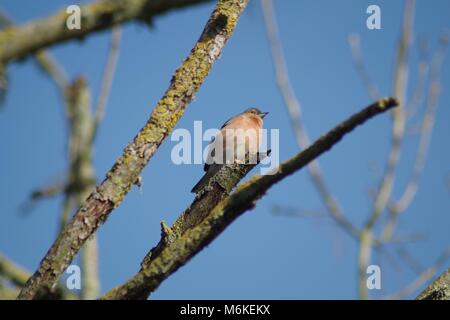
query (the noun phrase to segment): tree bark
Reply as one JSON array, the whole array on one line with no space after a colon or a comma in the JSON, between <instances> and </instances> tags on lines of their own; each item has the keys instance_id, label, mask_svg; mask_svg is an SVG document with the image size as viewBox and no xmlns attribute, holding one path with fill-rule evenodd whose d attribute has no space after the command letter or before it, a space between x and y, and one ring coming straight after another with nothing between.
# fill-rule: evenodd
<instances>
[{"instance_id":1,"label":"tree bark","mask_svg":"<svg viewBox=\"0 0 450 320\"><path fill-rule=\"evenodd\" d=\"M217 5L206 25L202 34L188 57L175 73L168 89L151 114L150 118L134 139L124 150L123 154L116 162L103 181L90 195L72 219L62 231L42 261L38 269L29 280L19 295L18 299L30 299L39 298L39 292L47 292L57 281L81 247L86 241L108 217L112 210L118 207L133 185L138 181L139 175L163 141L167 137L183 114L188 105L208 74L213 64L219 57L227 41L231 36L237 24L238 19L248 3L248 0L219 0Z\"/></svg>"},{"instance_id":2,"label":"tree bark","mask_svg":"<svg viewBox=\"0 0 450 320\"><path fill-rule=\"evenodd\" d=\"M416 299L419 300L450 300L450 267L445 272L434 281L423 291L419 295Z\"/></svg>"},{"instance_id":3,"label":"tree bark","mask_svg":"<svg viewBox=\"0 0 450 320\"><path fill-rule=\"evenodd\" d=\"M81 11L81 28L69 30L66 25L66 21L69 16L65 9L53 15L34 22L29 23L22 26L10 26L0 33L0 64L6 64L14 60L21 59L36 51L56 44L75 39L82 39L91 33L110 28L115 25L124 23L133 20L139 20L150 23L152 18L172 10L208 1L209 0L103 0L86 5L80 7Z\"/></svg>"}]
</instances>

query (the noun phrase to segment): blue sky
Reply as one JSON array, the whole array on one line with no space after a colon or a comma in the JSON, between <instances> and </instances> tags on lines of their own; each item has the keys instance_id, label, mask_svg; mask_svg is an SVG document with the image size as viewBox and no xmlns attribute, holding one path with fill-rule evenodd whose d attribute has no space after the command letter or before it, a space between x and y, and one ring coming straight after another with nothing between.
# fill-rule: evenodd
<instances>
[{"instance_id":1,"label":"blue sky","mask_svg":"<svg viewBox=\"0 0 450 320\"><path fill-rule=\"evenodd\" d=\"M246 213L228 228L220 237L162 284L152 297L156 299L250 299L352 299L356 297L356 243L329 219L310 219L275 216L272 209L277 205L323 211L323 206L306 172L302 171L274 186L252 211ZM350 32L360 33L367 69L384 96L390 94L392 70L403 8L403 1L308 1L276 0L275 7L292 83L303 106L304 119L311 138L316 138L345 118L371 102L354 68L346 39ZM18 209L33 189L60 180L67 166L66 149L67 128L64 122L61 102L53 85L38 69L32 59L9 65L10 87L6 102L0 112L0 213L0 252L33 271L55 238L62 197L43 201L25 218ZM94 161L97 178L102 179L124 147L144 124L150 112L167 87L171 77L198 38L213 7L212 3L170 13L155 19L153 28L132 22L124 27L119 61L105 118L95 144ZM252 1L241 18L235 33L177 127L192 130L194 121L201 120L205 128L218 127L228 118L250 106L258 106L269 113L264 127L280 129L280 159L284 160L298 152L284 105L276 86L259 1ZM122 283L136 272L144 255L160 239L159 221L173 222L194 198L189 191L202 174L202 165L174 165L169 158L174 143L167 139L142 174L143 189L134 188L99 231L100 269L102 292ZM450 150L448 146L450 109L450 64L447 58L442 69L442 90L429 154L418 194L411 206L400 218L397 235L420 233L426 237L423 241L408 243L406 247L423 269L434 262L450 243L449 176ZM382 115L356 130L320 159L325 178L348 218L359 226L366 221L372 204L368 192L376 186L383 170L389 146L390 120L388 115ZM56 46L50 49L72 78L80 73L86 76L95 99L98 93L109 42L109 32L101 32L84 39ZM417 0L408 97L416 79L419 39L426 38L434 50L440 32L449 29L450 2ZM398 291L417 277L417 273L397 256L395 246L387 246L385 254L376 254L371 262L382 267L382 289L370 293L375 298ZM16 21L21 23L50 14L69 5L75 1L2 0L1 6ZM401 195L412 167L417 141L417 135L407 135L393 197ZM366 27L366 7L371 4L380 5L382 12L382 30L369 31ZM413 126L420 121L420 113L410 122Z\"/></svg>"}]
</instances>

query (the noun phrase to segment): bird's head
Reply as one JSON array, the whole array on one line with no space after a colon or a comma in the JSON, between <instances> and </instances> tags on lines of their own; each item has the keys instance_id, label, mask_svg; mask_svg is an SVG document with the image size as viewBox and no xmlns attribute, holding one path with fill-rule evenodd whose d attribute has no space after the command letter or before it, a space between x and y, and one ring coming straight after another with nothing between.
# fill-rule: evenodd
<instances>
[{"instance_id":1,"label":"bird's head","mask_svg":"<svg viewBox=\"0 0 450 320\"><path fill-rule=\"evenodd\" d=\"M257 108L252 107L244 111L243 114L247 114L256 115L263 119L268 113L269 112L263 112L261 111Z\"/></svg>"}]
</instances>

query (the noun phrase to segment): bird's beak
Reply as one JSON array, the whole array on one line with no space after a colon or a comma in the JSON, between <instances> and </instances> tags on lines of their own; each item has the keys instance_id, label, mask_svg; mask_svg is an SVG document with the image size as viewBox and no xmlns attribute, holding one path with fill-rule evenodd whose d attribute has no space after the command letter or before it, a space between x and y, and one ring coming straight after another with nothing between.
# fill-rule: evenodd
<instances>
[{"instance_id":1,"label":"bird's beak","mask_svg":"<svg viewBox=\"0 0 450 320\"><path fill-rule=\"evenodd\" d=\"M261 112L260 117L263 118L270 112Z\"/></svg>"}]
</instances>

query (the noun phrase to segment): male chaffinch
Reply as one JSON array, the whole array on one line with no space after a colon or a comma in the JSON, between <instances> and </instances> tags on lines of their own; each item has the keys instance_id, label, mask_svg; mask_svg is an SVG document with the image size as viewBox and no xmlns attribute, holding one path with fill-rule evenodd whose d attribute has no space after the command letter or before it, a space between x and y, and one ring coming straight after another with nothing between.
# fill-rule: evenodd
<instances>
[{"instance_id":1,"label":"male chaffinch","mask_svg":"<svg viewBox=\"0 0 450 320\"><path fill-rule=\"evenodd\" d=\"M217 173L224 164L235 163L245 163L246 156L256 155L262 141L262 135L263 119L269 112L263 112L256 108L250 108L231 118L223 124L220 131L216 136L208 147L208 156L204 168L205 174L190 192L197 193L200 191L208 184L210 179Z\"/></svg>"}]
</instances>

